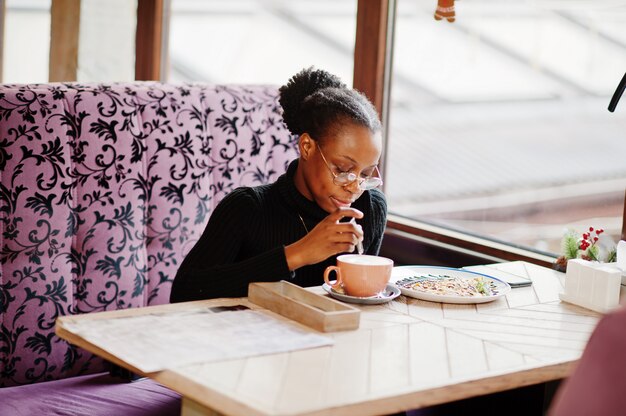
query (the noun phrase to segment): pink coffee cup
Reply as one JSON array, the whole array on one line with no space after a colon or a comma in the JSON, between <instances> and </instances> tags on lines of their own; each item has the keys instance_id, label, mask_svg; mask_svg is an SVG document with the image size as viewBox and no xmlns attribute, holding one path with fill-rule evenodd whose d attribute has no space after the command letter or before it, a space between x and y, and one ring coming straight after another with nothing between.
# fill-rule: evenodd
<instances>
[{"instance_id":1,"label":"pink coffee cup","mask_svg":"<svg viewBox=\"0 0 626 416\"><path fill-rule=\"evenodd\" d=\"M383 291L390 279L393 267L393 260L384 257L368 255L349 254L337 256L337 265L326 267L324 274L324 281L335 290L342 288L347 295L358 297L367 297L374 296ZM334 271L336 274L336 282L332 283L329 279L329 274Z\"/></svg>"}]
</instances>

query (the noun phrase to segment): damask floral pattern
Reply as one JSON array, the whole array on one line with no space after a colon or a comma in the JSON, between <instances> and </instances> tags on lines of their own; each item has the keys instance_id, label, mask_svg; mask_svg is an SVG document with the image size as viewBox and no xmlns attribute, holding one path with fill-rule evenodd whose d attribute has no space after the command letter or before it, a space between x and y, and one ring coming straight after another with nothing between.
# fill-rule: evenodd
<instances>
[{"instance_id":1,"label":"damask floral pattern","mask_svg":"<svg viewBox=\"0 0 626 416\"><path fill-rule=\"evenodd\" d=\"M275 180L296 156L294 140L282 123L275 87L249 86L172 85L140 82L129 84L78 84L0 85L0 386L16 385L102 371L103 361L62 341L53 332L57 316L136 307L167 302L173 277L182 259L202 233L213 207L230 191L240 185L256 185Z\"/></svg>"}]
</instances>

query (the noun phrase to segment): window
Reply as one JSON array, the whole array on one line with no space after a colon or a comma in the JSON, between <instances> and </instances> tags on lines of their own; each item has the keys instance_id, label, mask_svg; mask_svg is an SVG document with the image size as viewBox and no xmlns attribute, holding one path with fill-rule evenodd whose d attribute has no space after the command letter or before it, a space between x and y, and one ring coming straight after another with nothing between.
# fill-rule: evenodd
<instances>
[{"instance_id":1,"label":"window","mask_svg":"<svg viewBox=\"0 0 626 416\"><path fill-rule=\"evenodd\" d=\"M217 83L264 83L281 85L301 69L313 65L339 75L345 83L351 84L352 78L356 17L356 0L303 0L296 1L280 0L269 1L253 0L213 0L207 1L173 0L171 7L170 35L169 42L170 60L169 81L201 81Z\"/></svg>"},{"instance_id":2,"label":"window","mask_svg":"<svg viewBox=\"0 0 626 416\"><path fill-rule=\"evenodd\" d=\"M609 0L530 2L494 0L459 1L456 5L456 22L436 21L433 17L436 0L397 0L386 182L390 212L428 223L551 255L560 253L560 240L567 227L581 231L590 226L603 228L617 241L620 235L626 179L626 110L619 106L614 114L607 111L609 101L626 68L626 2Z\"/></svg>"},{"instance_id":3,"label":"window","mask_svg":"<svg viewBox=\"0 0 626 416\"><path fill-rule=\"evenodd\" d=\"M76 74L63 72L62 81L130 81L134 79L135 35L137 1L115 0L104 2L97 0L84 0L74 3L61 4L58 13L65 17L67 12L64 8L80 7L80 20L78 32L78 62ZM49 81L50 56L51 52L51 0L8 0L6 4L3 62L3 83L44 83ZM74 52L67 55L58 56L56 62L63 67L69 66L75 68L67 62ZM62 25L72 25L64 19L57 33L67 34L67 28ZM63 53L69 52L63 48Z\"/></svg>"},{"instance_id":4,"label":"window","mask_svg":"<svg viewBox=\"0 0 626 416\"><path fill-rule=\"evenodd\" d=\"M2 63L3 63L2 83L35 83L48 81L48 62L50 39L50 14L51 0L6 0L5 27Z\"/></svg>"},{"instance_id":5,"label":"window","mask_svg":"<svg viewBox=\"0 0 626 416\"><path fill-rule=\"evenodd\" d=\"M95 82L133 81L135 74L135 36L137 13L137 1L121 0L109 0L105 2L98 0L81 0L79 44L77 76L77 80L82 82L97 81Z\"/></svg>"}]
</instances>

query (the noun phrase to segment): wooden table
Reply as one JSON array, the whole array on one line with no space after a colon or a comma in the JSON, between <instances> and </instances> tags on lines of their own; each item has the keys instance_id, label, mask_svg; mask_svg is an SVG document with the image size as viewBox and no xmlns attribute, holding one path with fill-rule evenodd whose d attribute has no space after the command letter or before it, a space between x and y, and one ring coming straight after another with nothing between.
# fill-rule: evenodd
<instances>
[{"instance_id":1,"label":"wooden table","mask_svg":"<svg viewBox=\"0 0 626 416\"><path fill-rule=\"evenodd\" d=\"M490 303L474 305L441 304L400 297L387 304L362 307L360 328L355 331L329 333L336 343L332 346L223 362L191 365L146 375L183 395L183 416L218 413L239 415L375 415L428 406L563 378L569 374L573 363L579 358L600 314L559 301L558 294L562 289L564 275L549 269L522 262L495 264L491 267L532 278L533 286L513 290L506 297ZM255 308L245 299L219 299L214 300L58 318L57 334L68 341L138 373L136 369L68 332L63 326L66 322L78 319L98 319L196 307L200 304L221 305L243 304Z\"/></svg>"}]
</instances>

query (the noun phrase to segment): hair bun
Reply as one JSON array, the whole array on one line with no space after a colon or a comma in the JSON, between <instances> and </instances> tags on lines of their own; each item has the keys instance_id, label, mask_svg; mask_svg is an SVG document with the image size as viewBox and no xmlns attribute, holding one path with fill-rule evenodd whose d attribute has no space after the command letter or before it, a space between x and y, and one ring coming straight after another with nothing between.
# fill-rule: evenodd
<instances>
[{"instance_id":1,"label":"hair bun","mask_svg":"<svg viewBox=\"0 0 626 416\"><path fill-rule=\"evenodd\" d=\"M289 130L294 134L300 135L304 130L300 119L307 116L301 113L302 105L307 97L313 94L317 91L327 88L346 88L346 85L336 76L324 70L316 69L309 67L301 71L288 80L286 85L280 87L279 91L280 95L279 102L283 110L283 119Z\"/></svg>"}]
</instances>

